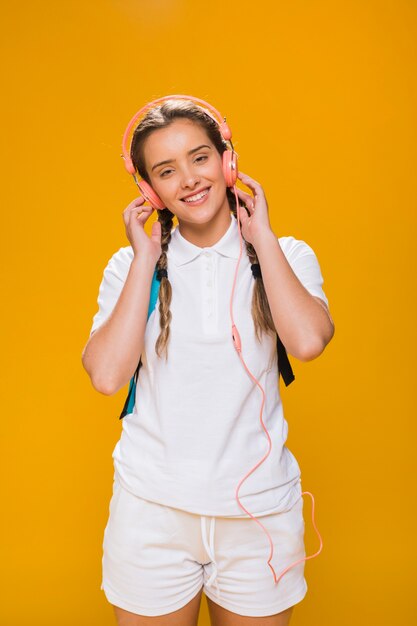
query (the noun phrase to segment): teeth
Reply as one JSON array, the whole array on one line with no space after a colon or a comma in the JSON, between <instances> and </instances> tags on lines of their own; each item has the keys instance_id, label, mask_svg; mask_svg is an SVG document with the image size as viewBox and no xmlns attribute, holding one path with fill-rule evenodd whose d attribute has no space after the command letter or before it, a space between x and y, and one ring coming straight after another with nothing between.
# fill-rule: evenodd
<instances>
[{"instance_id":1,"label":"teeth","mask_svg":"<svg viewBox=\"0 0 417 626\"><path fill-rule=\"evenodd\" d=\"M203 197L208 193L209 189L206 189L200 193L186 199L183 200L186 202L192 202L198 200Z\"/></svg>"}]
</instances>

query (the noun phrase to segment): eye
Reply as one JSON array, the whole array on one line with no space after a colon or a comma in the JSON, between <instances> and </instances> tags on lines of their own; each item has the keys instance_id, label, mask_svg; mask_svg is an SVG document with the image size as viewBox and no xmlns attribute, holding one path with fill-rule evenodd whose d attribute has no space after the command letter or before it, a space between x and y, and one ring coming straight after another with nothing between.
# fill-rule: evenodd
<instances>
[{"instance_id":1,"label":"eye","mask_svg":"<svg viewBox=\"0 0 417 626\"><path fill-rule=\"evenodd\" d=\"M208 155L201 155L195 159L196 162L203 162L208 159ZM170 173L172 170L173 172L172 168L170 169L164 170L164 171L160 173L160 177L165 177L165 175ZM201 160L202 158L202 161Z\"/></svg>"}]
</instances>

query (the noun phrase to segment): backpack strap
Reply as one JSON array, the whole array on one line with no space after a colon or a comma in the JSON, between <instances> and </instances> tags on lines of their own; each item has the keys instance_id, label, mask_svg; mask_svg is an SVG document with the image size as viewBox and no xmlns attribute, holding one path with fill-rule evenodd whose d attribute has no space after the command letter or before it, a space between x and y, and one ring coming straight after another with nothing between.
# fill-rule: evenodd
<instances>
[{"instance_id":1,"label":"backpack strap","mask_svg":"<svg viewBox=\"0 0 417 626\"><path fill-rule=\"evenodd\" d=\"M135 405L136 389L137 381L140 367L143 365L140 357L139 363L133 376L130 380L128 394L124 404L123 409L119 417L120 420L126 415L132 413ZM158 296L160 286L160 282L157 278L157 269L155 268L151 286L150 299L147 317L148 320L155 307Z\"/></svg>"},{"instance_id":2,"label":"backpack strap","mask_svg":"<svg viewBox=\"0 0 417 626\"><path fill-rule=\"evenodd\" d=\"M286 350L277 333L277 343L278 365L278 372L282 377L286 386L287 386L296 379L292 369Z\"/></svg>"}]
</instances>

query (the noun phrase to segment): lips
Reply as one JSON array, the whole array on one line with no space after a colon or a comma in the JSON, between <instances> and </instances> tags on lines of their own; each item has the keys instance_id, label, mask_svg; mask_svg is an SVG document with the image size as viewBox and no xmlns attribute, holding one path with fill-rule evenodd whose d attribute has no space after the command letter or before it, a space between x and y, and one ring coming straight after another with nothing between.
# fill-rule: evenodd
<instances>
[{"instance_id":1,"label":"lips","mask_svg":"<svg viewBox=\"0 0 417 626\"><path fill-rule=\"evenodd\" d=\"M203 188L185 196L180 200L184 201L189 198L193 197L201 193L210 189L210 188L208 185L207 187Z\"/></svg>"}]
</instances>

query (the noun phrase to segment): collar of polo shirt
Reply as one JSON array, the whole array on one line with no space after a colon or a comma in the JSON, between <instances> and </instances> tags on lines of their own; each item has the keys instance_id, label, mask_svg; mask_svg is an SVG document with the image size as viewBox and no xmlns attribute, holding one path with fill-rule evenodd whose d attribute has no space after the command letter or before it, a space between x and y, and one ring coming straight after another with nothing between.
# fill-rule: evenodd
<instances>
[{"instance_id":1,"label":"collar of polo shirt","mask_svg":"<svg viewBox=\"0 0 417 626\"><path fill-rule=\"evenodd\" d=\"M177 226L172 232L171 240L169 246L169 250L173 261L177 266L182 265L192 260L204 252L208 248L202 248L190 242L182 236ZM231 212L231 222L227 231L217 243L209 247L210 250L213 250L220 254L238 260L240 249L240 241L237 220Z\"/></svg>"}]
</instances>

